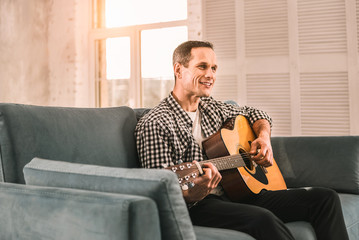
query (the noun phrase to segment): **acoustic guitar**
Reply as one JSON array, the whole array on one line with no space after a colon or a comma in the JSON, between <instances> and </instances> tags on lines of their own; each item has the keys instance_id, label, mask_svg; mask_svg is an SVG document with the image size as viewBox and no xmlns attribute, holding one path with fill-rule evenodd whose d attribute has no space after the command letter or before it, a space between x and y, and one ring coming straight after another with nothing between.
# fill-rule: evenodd
<instances>
[{"instance_id":1,"label":"acoustic guitar","mask_svg":"<svg viewBox=\"0 0 359 240\"><path fill-rule=\"evenodd\" d=\"M251 142L255 140L255 135L249 124L247 119L240 115L235 118L229 119L219 131L202 142L203 148L209 160L194 163L188 162L168 167L166 168L171 170L177 174L180 185L183 191L194 186L194 179L203 174L202 165L209 162L213 163L221 173L222 177L221 184L226 194L231 201L238 202L254 196L258 194L263 190L283 190L287 189L286 184L275 160L273 158L273 165L266 168L258 165L252 160L249 154Z\"/></svg>"}]
</instances>

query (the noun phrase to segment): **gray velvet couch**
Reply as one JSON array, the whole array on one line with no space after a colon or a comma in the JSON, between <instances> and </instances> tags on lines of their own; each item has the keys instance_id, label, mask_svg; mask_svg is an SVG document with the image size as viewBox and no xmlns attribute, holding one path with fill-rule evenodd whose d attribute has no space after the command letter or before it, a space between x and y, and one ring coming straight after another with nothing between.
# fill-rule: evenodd
<instances>
[{"instance_id":1,"label":"gray velvet couch","mask_svg":"<svg viewBox=\"0 0 359 240\"><path fill-rule=\"evenodd\" d=\"M150 169L140 169L138 160L133 132L138 118L143 114L143 109L133 109L126 107L99 109L48 107L0 103L0 239L142 239L207 239L254 239L247 234L228 230L193 226L190 219L175 175L170 171ZM359 136L344 136L342 137L274 137L272 141L275 158L286 180L288 187L299 187L320 186L333 188L340 193L346 225L351 239L359 239ZM286 223L296 238L306 240L315 239L315 235L310 225L305 222Z\"/></svg>"}]
</instances>

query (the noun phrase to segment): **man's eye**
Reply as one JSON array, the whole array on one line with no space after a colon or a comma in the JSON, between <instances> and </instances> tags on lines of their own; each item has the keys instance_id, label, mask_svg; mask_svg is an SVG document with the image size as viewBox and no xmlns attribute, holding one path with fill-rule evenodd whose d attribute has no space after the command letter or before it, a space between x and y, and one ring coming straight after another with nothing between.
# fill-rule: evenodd
<instances>
[{"instance_id":1,"label":"man's eye","mask_svg":"<svg viewBox=\"0 0 359 240\"><path fill-rule=\"evenodd\" d=\"M202 69L206 69L207 66L205 65L199 65L199 68Z\"/></svg>"},{"instance_id":2,"label":"man's eye","mask_svg":"<svg viewBox=\"0 0 359 240\"><path fill-rule=\"evenodd\" d=\"M212 67L212 71L215 72L216 72L217 68L216 67Z\"/></svg>"}]
</instances>

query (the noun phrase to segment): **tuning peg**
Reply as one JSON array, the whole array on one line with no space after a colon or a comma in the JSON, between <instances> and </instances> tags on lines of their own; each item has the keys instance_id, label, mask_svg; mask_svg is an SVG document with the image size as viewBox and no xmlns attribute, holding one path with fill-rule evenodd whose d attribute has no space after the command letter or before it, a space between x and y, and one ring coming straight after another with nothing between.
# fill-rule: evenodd
<instances>
[{"instance_id":1,"label":"tuning peg","mask_svg":"<svg viewBox=\"0 0 359 240\"><path fill-rule=\"evenodd\" d=\"M193 182L188 182L188 186L189 188L193 188L195 185L195 183Z\"/></svg>"},{"instance_id":2,"label":"tuning peg","mask_svg":"<svg viewBox=\"0 0 359 240\"><path fill-rule=\"evenodd\" d=\"M183 184L181 187L183 191L189 190L187 189L189 188L187 184Z\"/></svg>"}]
</instances>

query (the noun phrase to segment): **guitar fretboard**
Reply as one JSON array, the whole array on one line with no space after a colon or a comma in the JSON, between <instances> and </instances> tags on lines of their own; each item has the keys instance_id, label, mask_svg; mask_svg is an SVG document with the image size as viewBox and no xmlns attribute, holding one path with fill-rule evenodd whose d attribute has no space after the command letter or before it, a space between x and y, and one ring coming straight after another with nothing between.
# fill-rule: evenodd
<instances>
[{"instance_id":1,"label":"guitar fretboard","mask_svg":"<svg viewBox=\"0 0 359 240\"><path fill-rule=\"evenodd\" d=\"M239 154L234 154L236 155L231 155L207 160L200 162L200 164L207 163L211 162L212 163L216 166L219 171L224 170L236 168L246 166L246 165L241 155Z\"/></svg>"}]
</instances>

